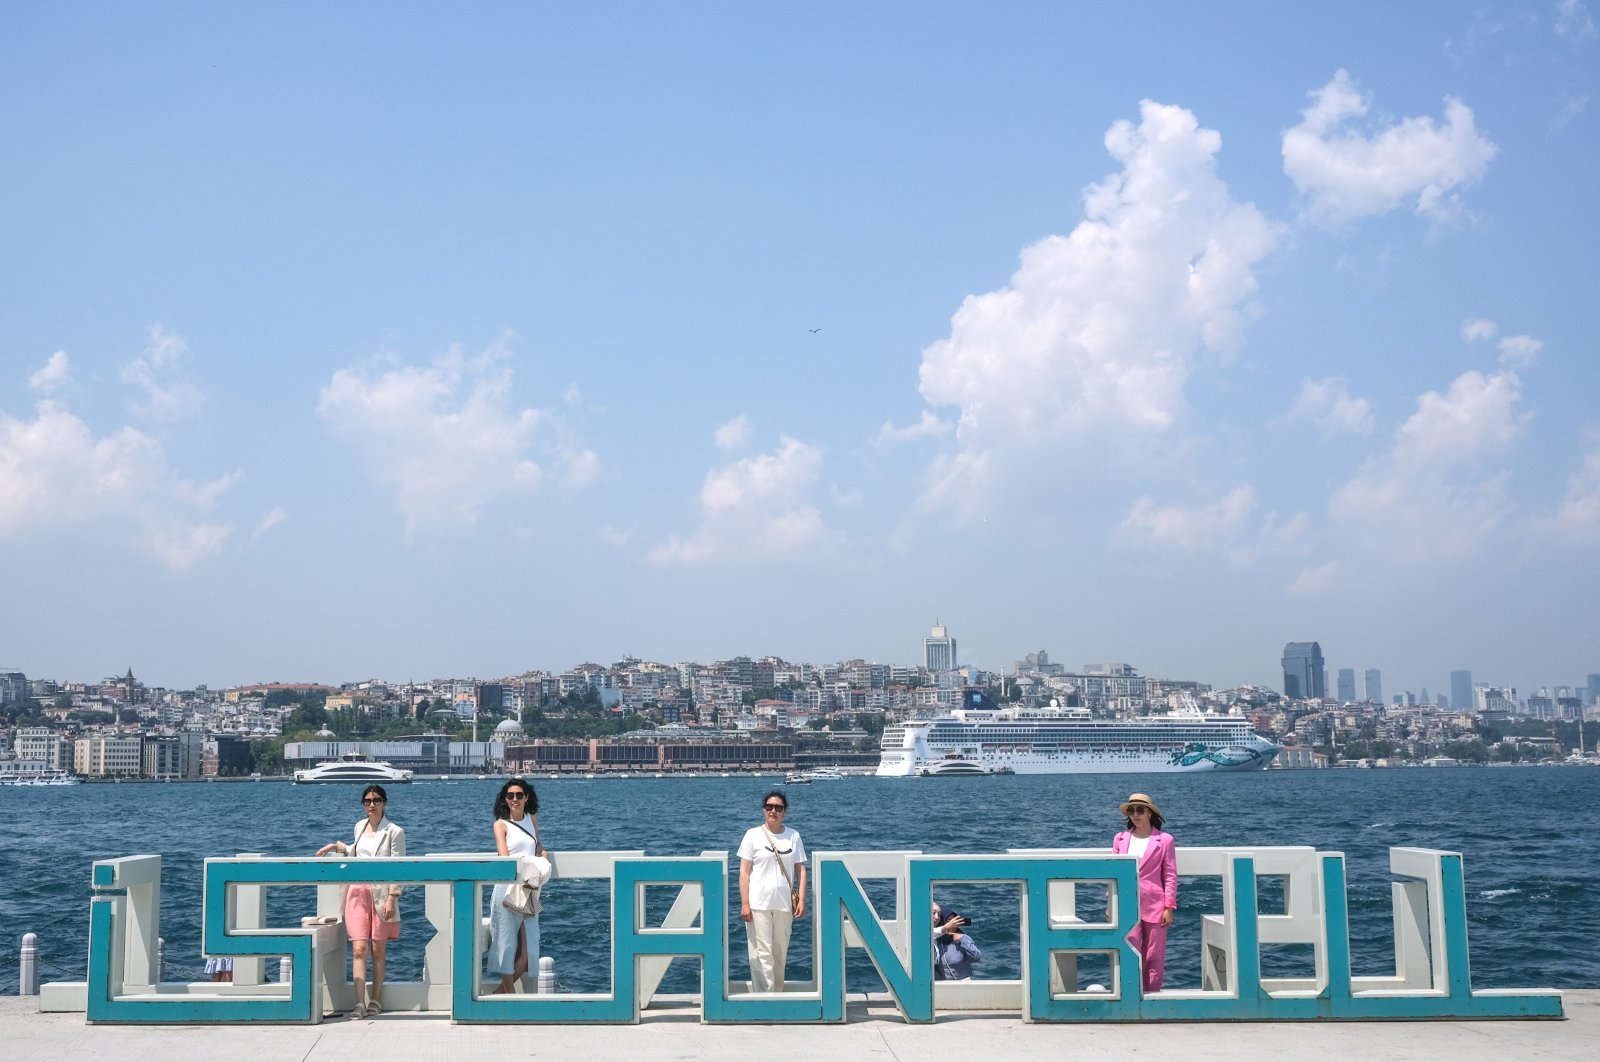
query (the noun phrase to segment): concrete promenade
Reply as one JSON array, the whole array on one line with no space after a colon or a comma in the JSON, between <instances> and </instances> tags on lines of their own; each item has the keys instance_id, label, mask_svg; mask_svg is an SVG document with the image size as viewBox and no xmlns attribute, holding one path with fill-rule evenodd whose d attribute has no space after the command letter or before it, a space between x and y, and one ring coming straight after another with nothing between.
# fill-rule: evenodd
<instances>
[{"instance_id":1,"label":"concrete promenade","mask_svg":"<svg viewBox=\"0 0 1600 1062\"><path fill-rule=\"evenodd\" d=\"M832 1026L704 1026L694 1005L659 1005L637 1026L452 1025L444 1016L399 1013L359 1022L333 1018L319 1026L89 1026L80 1014L40 1014L33 998L0 997L0 1057L9 1062L61 1062L85 1058L108 1062L171 1062L175 1059L281 1062L433 1062L441 1058L582 1058L589 1062L643 1058L745 1062L757 1059L915 1062L943 1058L1006 1062L1036 1062L1041 1057L1087 1059L1140 1057L1185 1060L1321 1057L1336 1059L1448 1060L1452 1062L1595 1059L1600 1045L1600 989L1564 992L1565 1020L1360 1023L1222 1023L1110 1025L1028 1025L1014 1017L981 1013L943 1016L933 1025L906 1025L887 999L850 1004L848 1024Z\"/></svg>"}]
</instances>

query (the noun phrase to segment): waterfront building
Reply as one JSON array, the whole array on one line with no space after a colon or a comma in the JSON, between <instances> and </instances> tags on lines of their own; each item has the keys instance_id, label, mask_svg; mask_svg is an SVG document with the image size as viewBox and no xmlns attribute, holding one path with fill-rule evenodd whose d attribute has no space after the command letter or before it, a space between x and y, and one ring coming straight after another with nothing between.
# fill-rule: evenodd
<instances>
[{"instance_id":1,"label":"waterfront building","mask_svg":"<svg viewBox=\"0 0 1600 1062\"><path fill-rule=\"evenodd\" d=\"M61 770L65 765L63 761L64 750L60 734L46 727L25 727L18 730L14 742L15 758L21 762L38 765L42 770Z\"/></svg>"},{"instance_id":2,"label":"waterfront building","mask_svg":"<svg viewBox=\"0 0 1600 1062\"><path fill-rule=\"evenodd\" d=\"M956 639L949 635L947 628L936 623L932 628L930 636L924 640L924 666L932 673L953 671L957 666L957 646Z\"/></svg>"},{"instance_id":3,"label":"waterfront building","mask_svg":"<svg viewBox=\"0 0 1600 1062\"><path fill-rule=\"evenodd\" d=\"M1350 703L1356 700L1356 691L1355 670L1351 668L1341 668L1337 673L1337 698L1342 703Z\"/></svg>"},{"instance_id":4,"label":"waterfront building","mask_svg":"<svg viewBox=\"0 0 1600 1062\"><path fill-rule=\"evenodd\" d=\"M1364 700L1374 704L1383 704L1382 694L1381 671L1376 668L1366 668L1363 675L1364 683Z\"/></svg>"},{"instance_id":5,"label":"waterfront building","mask_svg":"<svg viewBox=\"0 0 1600 1062\"><path fill-rule=\"evenodd\" d=\"M1587 675L1586 680L1587 702L1590 706L1600 703L1600 673L1592 673Z\"/></svg>"},{"instance_id":6,"label":"waterfront building","mask_svg":"<svg viewBox=\"0 0 1600 1062\"><path fill-rule=\"evenodd\" d=\"M1326 696L1324 662L1319 642L1292 642L1285 645L1282 660L1284 681L1283 692L1289 699L1321 699Z\"/></svg>"},{"instance_id":7,"label":"waterfront building","mask_svg":"<svg viewBox=\"0 0 1600 1062\"><path fill-rule=\"evenodd\" d=\"M1471 671L1463 669L1450 672L1450 703L1456 710L1461 711L1471 710L1474 703L1472 678Z\"/></svg>"},{"instance_id":8,"label":"waterfront building","mask_svg":"<svg viewBox=\"0 0 1600 1062\"><path fill-rule=\"evenodd\" d=\"M78 738L74 745L74 773L88 777L137 777L142 771L142 739L138 734L96 733Z\"/></svg>"}]
</instances>

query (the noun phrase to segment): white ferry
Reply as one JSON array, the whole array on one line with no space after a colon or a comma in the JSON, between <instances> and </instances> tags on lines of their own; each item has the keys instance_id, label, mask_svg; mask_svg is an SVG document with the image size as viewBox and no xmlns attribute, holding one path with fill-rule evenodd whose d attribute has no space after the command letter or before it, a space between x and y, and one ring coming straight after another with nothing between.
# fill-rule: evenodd
<instances>
[{"instance_id":1,"label":"white ferry","mask_svg":"<svg viewBox=\"0 0 1600 1062\"><path fill-rule=\"evenodd\" d=\"M325 761L311 768L294 771L293 779L295 783L334 783L387 784L412 782L413 771L396 768L386 762L373 760L363 754L353 752L343 754L338 761Z\"/></svg>"},{"instance_id":2,"label":"white ferry","mask_svg":"<svg viewBox=\"0 0 1600 1062\"><path fill-rule=\"evenodd\" d=\"M883 733L878 777L1080 773L1090 774L1259 770L1268 765L1280 748L1252 731L1244 717L1207 715L1192 707L1165 715L1125 720L1094 719L1085 708L978 707L989 703L980 692L969 691L965 707L940 718L889 725Z\"/></svg>"},{"instance_id":3,"label":"white ferry","mask_svg":"<svg viewBox=\"0 0 1600 1062\"><path fill-rule=\"evenodd\" d=\"M62 769L44 769L32 771L0 773L0 785L27 786L58 786L77 785L81 780Z\"/></svg>"}]
</instances>

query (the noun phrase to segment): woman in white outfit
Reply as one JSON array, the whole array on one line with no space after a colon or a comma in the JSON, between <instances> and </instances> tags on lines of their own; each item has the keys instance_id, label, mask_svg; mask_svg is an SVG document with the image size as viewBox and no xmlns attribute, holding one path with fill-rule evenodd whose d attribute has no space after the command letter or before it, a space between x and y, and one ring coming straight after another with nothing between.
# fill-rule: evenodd
<instances>
[{"instance_id":1,"label":"woman in white outfit","mask_svg":"<svg viewBox=\"0 0 1600 1062\"><path fill-rule=\"evenodd\" d=\"M357 1020L382 1013L381 997L384 983L387 943L400 935L398 900L402 890L399 884L349 884L344 899L344 922L352 947L352 975L358 1003L348 1016ZM361 797L366 817L355 824L353 842L334 841L318 850L318 857L336 852L343 856L361 858L402 856L406 854L404 830L386 817L387 797L383 786L374 784L366 786ZM370 949L373 971L370 999L366 982L366 960Z\"/></svg>"},{"instance_id":2,"label":"woman in white outfit","mask_svg":"<svg viewBox=\"0 0 1600 1062\"><path fill-rule=\"evenodd\" d=\"M747 831L739 847L741 919L747 924L748 952L753 992L783 991L787 949L794 919L804 917L806 897L806 856L799 832L785 825L788 801L782 791L771 791L763 800L763 823Z\"/></svg>"},{"instance_id":3,"label":"woman in white outfit","mask_svg":"<svg viewBox=\"0 0 1600 1062\"><path fill-rule=\"evenodd\" d=\"M531 967L537 969L540 941L539 916L522 916L503 906L508 884L502 883L495 886L491 900L489 970L501 978L495 994L516 992L516 983ZM495 801L493 829L499 856L519 859L528 855L548 856L539 839L537 813L538 801L532 786L521 778L513 778L503 785Z\"/></svg>"}]
</instances>

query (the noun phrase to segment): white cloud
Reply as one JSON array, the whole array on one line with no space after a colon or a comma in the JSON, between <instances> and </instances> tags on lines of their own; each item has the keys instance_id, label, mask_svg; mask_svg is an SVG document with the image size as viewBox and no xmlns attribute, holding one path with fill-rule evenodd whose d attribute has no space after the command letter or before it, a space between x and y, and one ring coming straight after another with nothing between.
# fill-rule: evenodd
<instances>
[{"instance_id":1,"label":"white cloud","mask_svg":"<svg viewBox=\"0 0 1600 1062\"><path fill-rule=\"evenodd\" d=\"M719 426L713 434L717 448L726 451L735 451L744 449L750 445L752 434L752 426L746 415L742 414L737 417Z\"/></svg>"},{"instance_id":2,"label":"white cloud","mask_svg":"<svg viewBox=\"0 0 1600 1062\"><path fill-rule=\"evenodd\" d=\"M1138 499L1118 528L1143 545L1191 552L1220 545L1235 537L1256 508L1255 491L1247 484L1240 484L1216 501L1197 505L1159 505L1147 496Z\"/></svg>"},{"instance_id":3,"label":"white cloud","mask_svg":"<svg viewBox=\"0 0 1600 1062\"><path fill-rule=\"evenodd\" d=\"M1221 137L1184 108L1143 101L1138 125L1120 120L1109 129L1104 144L1123 168L1085 191L1084 219L1068 236L1051 236L1023 249L1019 267L1004 289L967 297L952 318L951 335L923 350L919 390L930 405L959 408L955 453L940 454L928 471L923 502L969 504L989 475L1037 469L1037 451L1116 446L1132 453L1170 431L1185 413L1184 389L1195 357L1205 349L1226 357L1235 350L1254 311L1255 266L1275 247L1281 232L1252 205L1233 200L1215 170Z\"/></svg>"},{"instance_id":4,"label":"white cloud","mask_svg":"<svg viewBox=\"0 0 1600 1062\"><path fill-rule=\"evenodd\" d=\"M221 549L232 530L228 525L203 518L221 496L239 480L238 472L197 484L171 468L159 441L127 425L107 436L96 436L84 421L48 399L37 406L34 419L25 422L0 412L0 540L19 540L47 529L54 536L76 528L93 535L106 530L131 536L133 543L175 570L187 568Z\"/></svg>"},{"instance_id":5,"label":"white cloud","mask_svg":"<svg viewBox=\"0 0 1600 1062\"><path fill-rule=\"evenodd\" d=\"M188 349L187 340L157 323L150 327L147 343L142 354L123 368L121 375L122 380L142 389L144 393L142 398L130 401L129 406L138 415L152 419L168 420L195 414L203 404L203 396L199 389L188 380L183 369L183 361Z\"/></svg>"},{"instance_id":6,"label":"white cloud","mask_svg":"<svg viewBox=\"0 0 1600 1062\"><path fill-rule=\"evenodd\" d=\"M882 446L924 438L942 437L950 433L954 426L927 410L923 410L917 423L901 428L895 428L892 422L884 422L875 439L875 445Z\"/></svg>"},{"instance_id":7,"label":"white cloud","mask_svg":"<svg viewBox=\"0 0 1600 1062\"><path fill-rule=\"evenodd\" d=\"M1493 338L1497 333L1497 326L1495 322L1484 319L1466 319L1461 326L1461 335L1463 339L1469 342Z\"/></svg>"},{"instance_id":8,"label":"white cloud","mask_svg":"<svg viewBox=\"0 0 1600 1062\"><path fill-rule=\"evenodd\" d=\"M1586 431L1586 450L1579 466L1569 478L1566 496L1554 513L1536 518L1531 525L1534 535L1582 545L1600 545L1600 431L1592 428Z\"/></svg>"},{"instance_id":9,"label":"white cloud","mask_svg":"<svg viewBox=\"0 0 1600 1062\"><path fill-rule=\"evenodd\" d=\"M1340 573L1338 561L1329 561L1302 570L1288 587L1288 592L1294 596L1319 596L1335 590Z\"/></svg>"},{"instance_id":10,"label":"white cloud","mask_svg":"<svg viewBox=\"0 0 1600 1062\"><path fill-rule=\"evenodd\" d=\"M827 532L820 513L809 499L820 472L824 452L817 447L784 435L776 452L748 457L709 471L700 491L701 525L689 538L674 536L650 552L649 559L656 564L696 564L714 561L737 563L790 557L818 547Z\"/></svg>"},{"instance_id":11,"label":"white cloud","mask_svg":"<svg viewBox=\"0 0 1600 1062\"><path fill-rule=\"evenodd\" d=\"M28 383L31 390L48 394L71 383L72 378L69 354L58 350L51 355L44 366L30 375Z\"/></svg>"},{"instance_id":12,"label":"white cloud","mask_svg":"<svg viewBox=\"0 0 1600 1062\"><path fill-rule=\"evenodd\" d=\"M626 547L630 542L635 531L635 527L621 528L610 525L604 525L599 530L598 534L602 541L616 548Z\"/></svg>"},{"instance_id":13,"label":"white cloud","mask_svg":"<svg viewBox=\"0 0 1600 1062\"><path fill-rule=\"evenodd\" d=\"M1319 222L1339 223L1384 214L1410 203L1417 213L1441 221L1460 212L1459 190L1479 182L1499 148L1476 132L1472 110L1457 99L1446 97L1442 124L1428 117L1408 118L1380 127L1368 135L1350 125L1368 114L1369 103L1357 90L1346 71L1340 69L1329 83L1312 94L1313 104L1304 111L1301 123L1285 132L1281 143L1285 171L1308 202L1308 214Z\"/></svg>"},{"instance_id":14,"label":"white cloud","mask_svg":"<svg viewBox=\"0 0 1600 1062\"><path fill-rule=\"evenodd\" d=\"M479 355L467 355L458 344L427 366L397 365L393 359L337 370L322 391L318 411L338 433L356 442L377 479L390 489L409 529L475 521L484 506L496 498L529 492L540 483L544 471L530 455L538 429L552 415L530 408L512 408L511 397L513 375L506 346L498 342ZM599 458L553 424L555 439L549 448L567 483L578 486L594 479Z\"/></svg>"},{"instance_id":15,"label":"white cloud","mask_svg":"<svg viewBox=\"0 0 1600 1062\"><path fill-rule=\"evenodd\" d=\"M1525 368L1533 364L1543 347L1542 341L1526 335L1504 337L1499 344L1500 353L1498 360L1501 365L1511 369Z\"/></svg>"},{"instance_id":16,"label":"white cloud","mask_svg":"<svg viewBox=\"0 0 1600 1062\"><path fill-rule=\"evenodd\" d=\"M1299 394L1283 419L1289 421L1306 421L1319 425L1325 438L1342 433L1365 435L1373 431L1374 419L1370 402L1364 398L1353 398L1348 394L1344 380L1336 376L1322 379L1303 381Z\"/></svg>"},{"instance_id":17,"label":"white cloud","mask_svg":"<svg viewBox=\"0 0 1600 1062\"><path fill-rule=\"evenodd\" d=\"M1595 40L1597 35L1596 24L1586 5L1579 0L1557 0L1555 7L1554 30L1557 36L1570 41L1575 45L1584 44Z\"/></svg>"},{"instance_id":18,"label":"white cloud","mask_svg":"<svg viewBox=\"0 0 1600 1062\"><path fill-rule=\"evenodd\" d=\"M1333 517L1344 527L1344 540L1366 547L1375 559L1398 565L1423 565L1469 557L1503 524L1510 508L1505 490L1506 474L1495 467L1527 425L1530 416L1519 409L1522 385L1514 372L1507 370L1487 375L1473 370L1456 378L1444 394L1430 391L1419 398L1416 411L1397 431L1391 449L1369 460L1335 493L1330 506Z\"/></svg>"},{"instance_id":19,"label":"white cloud","mask_svg":"<svg viewBox=\"0 0 1600 1062\"><path fill-rule=\"evenodd\" d=\"M264 515L250 536L250 541L254 541L273 528L277 526L288 518L288 512L281 507L275 507Z\"/></svg>"}]
</instances>

